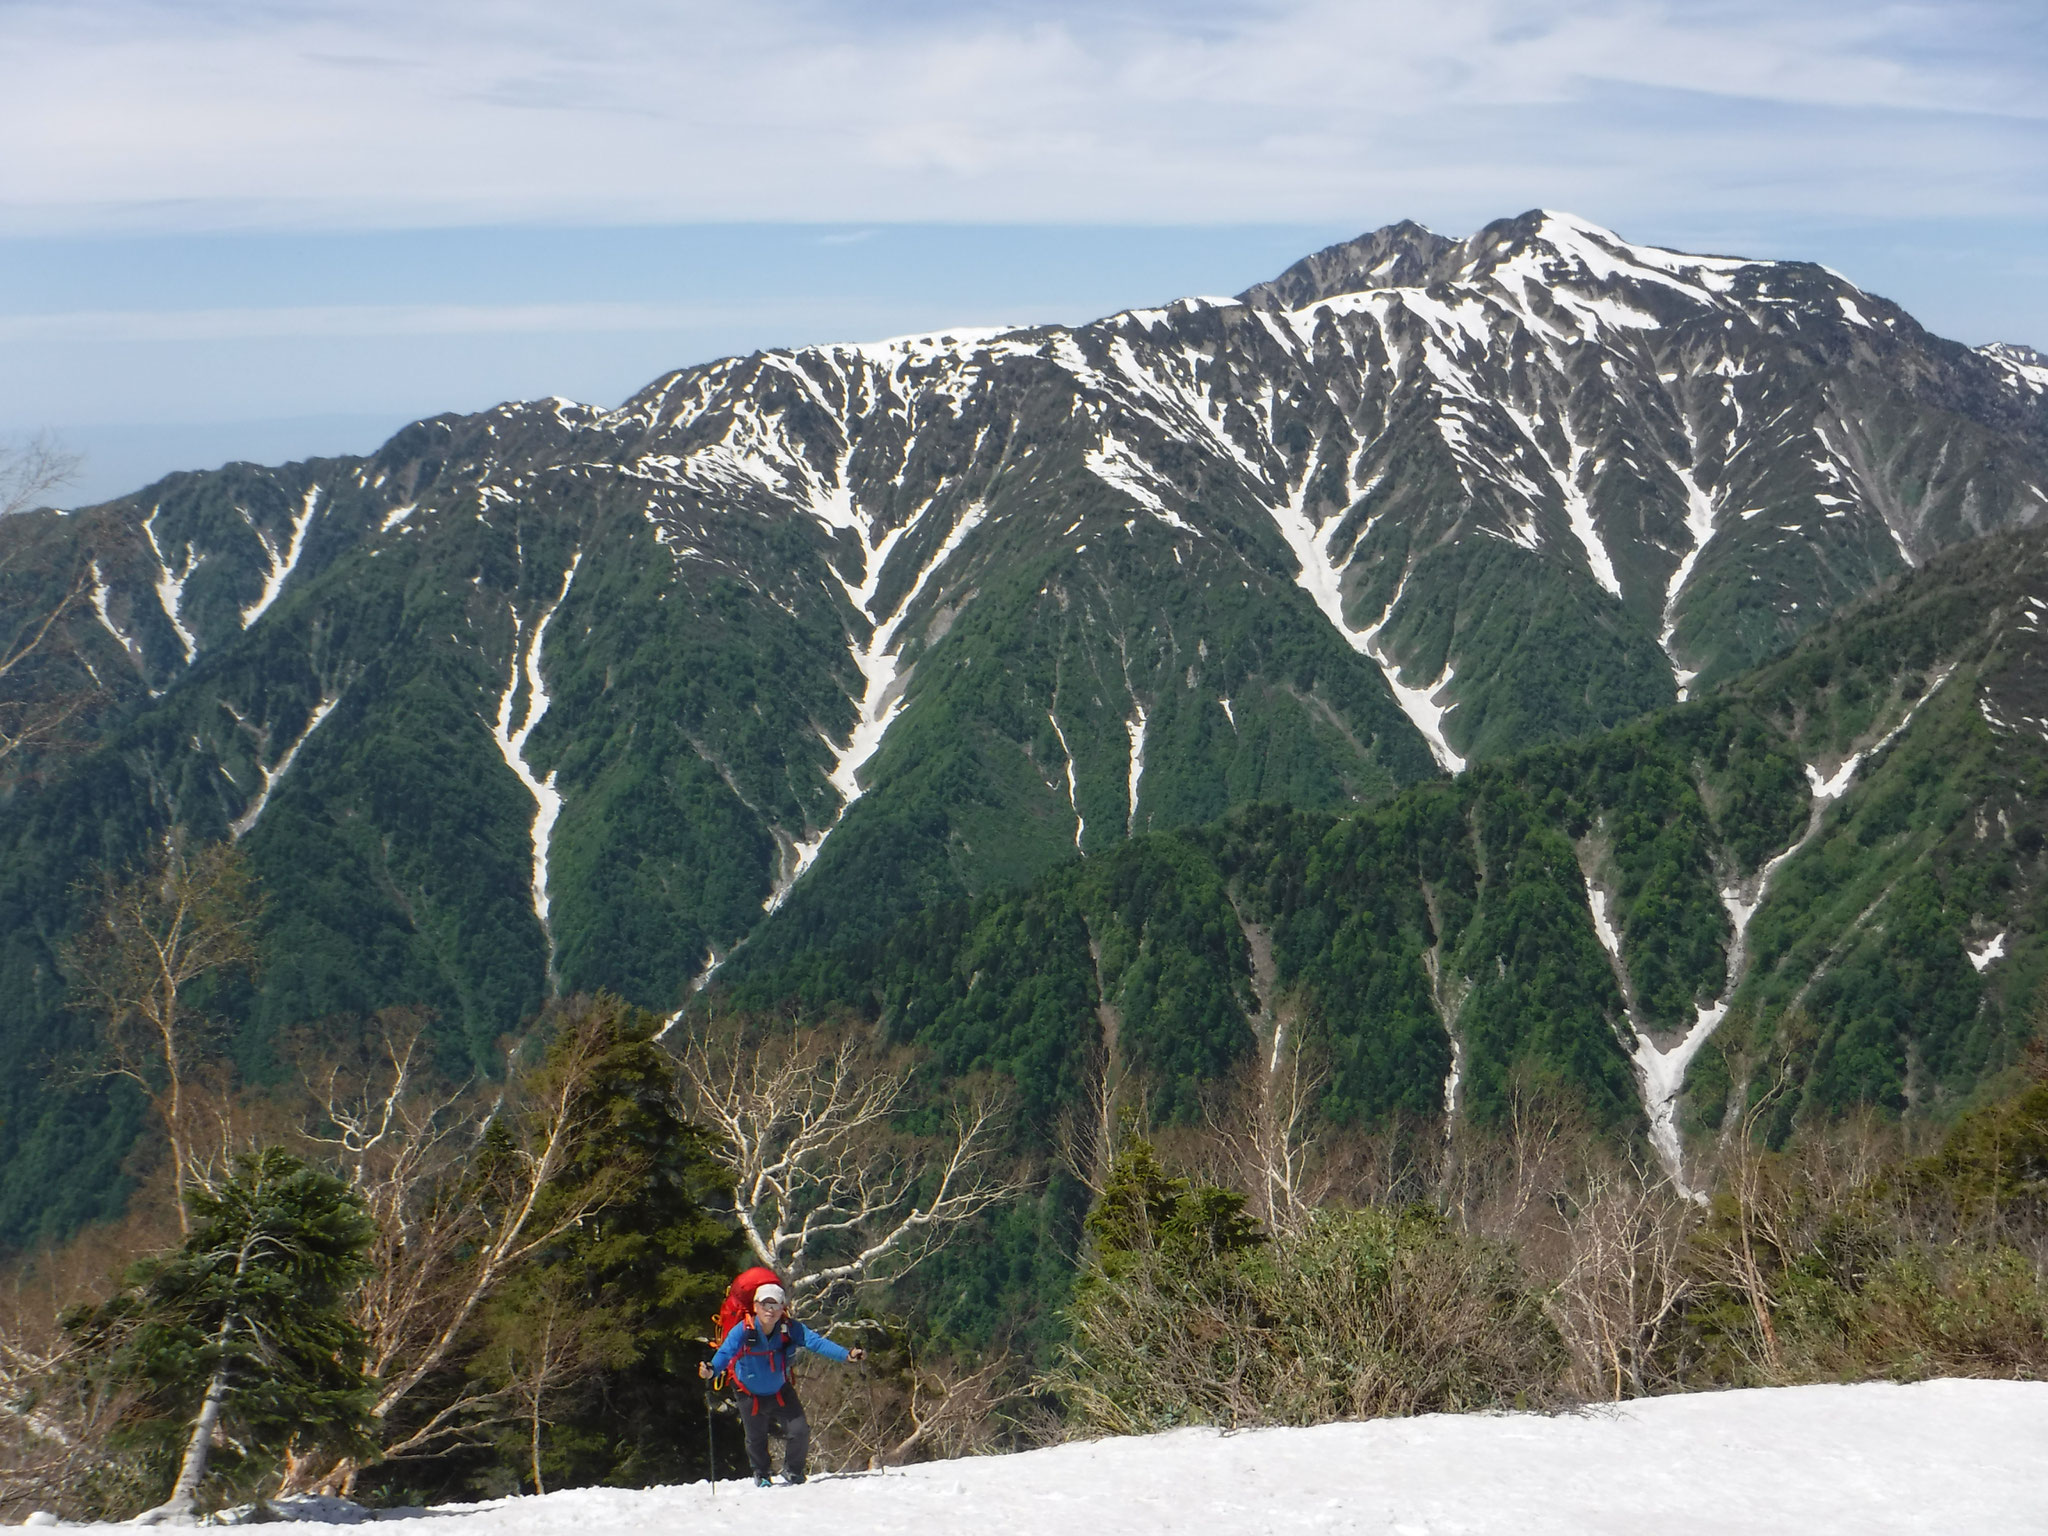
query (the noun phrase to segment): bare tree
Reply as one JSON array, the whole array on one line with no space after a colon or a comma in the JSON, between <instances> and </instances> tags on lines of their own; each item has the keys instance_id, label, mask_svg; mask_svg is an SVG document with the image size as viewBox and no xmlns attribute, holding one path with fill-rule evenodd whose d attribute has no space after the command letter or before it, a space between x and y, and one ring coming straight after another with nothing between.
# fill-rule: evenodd
<instances>
[{"instance_id":1,"label":"bare tree","mask_svg":"<svg viewBox=\"0 0 2048 1536\"><path fill-rule=\"evenodd\" d=\"M102 1072L136 1082L154 1105L168 1137L180 1235L190 1235L186 1196L200 1170L194 1153L187 1101L203 1056L207 1020L190 1003L190 991L204 978L231 970L253 971L257 961L255 934L260 907L245 858L227 843L188 848L174 831L158 845L140 873L125 881L105 872L100 878L98 911L68 949L68 966L75 991L72 1005L99 1015L103 1028Z\"/></svg>"},{"instance_id":2,"label":"bare tree","mask_svg":"<svg viewBox=\"0 0 2048 1536\"><path fill-rule=\"evenodd\" d=\"M1755 1330L1747 1341L1731 1331L1731 1338L1760 1381L1773 1385L1781 1380L1782 1359L1775 1322L1779 1281L1785 1256L1796 1250L1790 1230L1797 1191L1787 1186L1783 1158L1762 1148L1757 1142L1778 1088L1761 1096L1743 1117L1742 1129L1724 1156L1721 1197L1707 1241L1701 1245L1701 1260L1706 1274L1740 1300Z\"/></svg>"},{"instance_id":3,"label":"bare tree","mask_svg":"<svg viewBox=\"0 0 2048 1536\"><path fill-rule=\"evenodd\" d=\"M62 450L49 434L40 434L23 440L0 444L0 517L31 508L42 496L73 479L82 461L82 456Z\"/></svg>"},{"instance_id":4,"label":"bare tree","mask_svg":"<svg viewBox=\"0 0 2048 1536\"><path fill-rule=\"evenodd\" d=\"M924 1458L948 1459L987 1450L995 1428L994 1417L1005 1405L1029 1396L1029 1385L1014 1379L1017 1361L1003 1349L966 1373L951 1372L924 1364L912 1365L902 1408L902 1435L880 1447L876 1463L889 1467Z\"/></svg>"},{"instance_id":5,"label":"bare tree","mask_svg":"<svg viewBox=\"0 0 2048 1536\"><path fill-rule=\"evenodd\" d=\"M603 1311L581 1305L567 1276L549 1267L533 1277L492 1321L492 1341L481 1362L485 1371L500 1382L523 1429L529 1472L535 1495L546 1493L543 1465L543 1431L555 1422L551 1416L601 1369L628 1364L634 1350L631 1342Z\"/></svg>"},{"instance_id":6,"label":"bare tree","mask_svg":"<svg viewBox=\"0 0 2048 1536\"><path fill-rule=\"evenodd\" d=\"M980 1096L953 1107L947 1134L927 1141L891 1133L891 1120L906 1107L909 1074L867 1062L858 1044L813 1030L749 1043L734 1035L695 1034L679 1051L684 1084L700 1118L716 1134L715 1154L734 1175L733 1213L753 1253L816 1307L864 1283L899 1278L952 1237L969 1218L1018 1192L1023 1185L989 1167L1001 1119L993 1101Z\"/></svg>"},{"instance_id":7,"label":"bare tree","mask_svg":"<svg viewBox=\"0 0 2048 1536\"><path fill-rule=\"evenodd\" d=\"M1438 1184L1438 1201L1466 1230L1504 1240L1522 1240L1545 1230L1553 1196L1569 1189L1581 1166L1577 1151L1595 1139L1579 1104L1520 1077L1511 1087L1505 1116L1497 1131L1461 1130L1445 1176Z\"/></svg>"},{"instance_id":8,"label":"bare tree","mask_svg":"<svg viewBox=\"0 0 2048 1536\"><path fill-rule=\"evenodd\" d=\"M1617 1400L1653 1391L1653 1361L1695 1290L1697 1275L1687 1262L1690 1240L1701 1219L1700 1207L1667 1176L1632 1159L1619 1163L1589 1156L1572 1196L1557 1201L1567 1265L1548 1298L1552 1317L1574 1355L1583 1386Z\"/></svg>"},{"instance_id":9,"label":"bare tree","mask_svg":"<svg viewBox=\"0 0 2048 1536\"><path fill-rule=\"evenodd\" d=\"M1025 1406L1034 1395L1027 1373L1006 1347L971 1364L944 1357L923 1357L908 1345L886 1351L883 1360L871 1353L871 1367L860 1384L837 1372L803 1384L817 1450L839 1469L871 1469L933 1459L951 1459L1058 1439L1057 1425Z\"/></svg>"},{"instance_id":10,"label":"bare tree","mask_svg":"<svg viewBox=\"0 0 2048 1536\"><path fill-rule=\"evenodd\" d=\"M435 1086L425 1067L418 1017L386 1015L377 1061L355 1075L331 1068L313 1081L320 1122L307 1135L339 1163L378 1229L369 1254L371 1273L354 1296L353 1315L369 1342L369 1370L382 1384L373 1412L384 1461L443 1450L508 1412L511 1386L470 1388L417 1419L394 1424L395 1412L446 1362L479 1309L518 1265L608 1206L636 1175L634 1169L616 1164L568 1187L565 1178L603 1109L592 1090L615 1037L617 1006L603 999L566 1013L551 1052L538 1068L514 1074L499 1100ZM350 1491L363 1463L348 1460L309 1480L332 1491Z\"/></svg>"},{"instance_id":11,"label":"bare tree","mask_svg":"<svg viewBox=\"0 0 2048 1536\"><path fill-rule=\"evenodd\" d=\"M1100 1196L1123 1135L1122 1116L1131 1112L1125 1102L1130 1075L1127 1067L1116 1059L1107 1039L1093 1051L1079 1104L1062 1112L1053 1136L1056 1159L1092 1194ZM1098 1012L1114 1012L1106 1003Z\"/></svg>"},{"instance_id":12,"label":"bare tree","mask_svg":"<svg viewBox=\"0 0 2048 1536\"><path fill-rule=\"evenodd\" d=\"M1318 1067L1306 1066L1298 1045L1271 1062L1249 1061L1225 1107L1210 1114L1211 1134L1224 1159L1223 1179L1249 1196L1251 1212L1271 1231L1293 1237L1303 1235L1313 1212L1330 1193L1330 1181L1321 1156L1321 1134L1313 1112L1328 1075Z\"/></svg>"},{"instance_id":13,"label":"bare tree","mask_svg":"<svg viewBox=\"0 0 2048 1536\"><path fill-rule=\"evenodd\" d=\"M27 1312L17 1291L10 1316L0 1319L0 1518L15 1524L27 1510L60 1497L74 1470L82 1429L59 1396L58 1385L68 1373L75 1349L45 1308Z\"/></svg>"},{"instance_id":14,"label":"bare tree","mask_svg":"<svg viewBox=\"0 0 2048 1536\"><path fill-rule=\"evenodd\" d=\"M60 658L68 652L65 620L87 601L93 586L89 567L76 572L57 601L32 600L9 633L0 634L0 769L29 748L48 745L61 738L65 726L82 713L100 692L95 676L62 666ZM15 443L0 443L0 518L24 510L43 494L72 478L80 458L61 452L46 436Z\"/></svg>"},{"instance_id":15,"label":"bare tree","mask_svg":"<svg viewBox=\"0 0 2048 1536\"><path fill-rule=\"evenodd\" d=\"M97 686L79 686L73 678L52 679L54 670L46 666L63 647L62 622L85 601L92 587L88 576L80 574L54 605L28 618L0 646L0 767L29 749L54 743L99 694Z\"/></svg>"},{"instance_id":16,"label":"bare tree","mask_svg":"<svg viewBox=\"0 0 2048 1536\"><path fill-rule=\"evenodd\" d=\"M135 1393L129 1384L112 1382L84 1361L78 1342L64 1333L54 1313L46 1307L23 1309L19 1293L7 1316L0 1320L0 1523L23 1523L23 1517L39 1509L79 1520L100 1517L145 1499L150 1477L143 1457L117 1445L117 1432L130 1410Z\"/></svg>"}]
</instances>

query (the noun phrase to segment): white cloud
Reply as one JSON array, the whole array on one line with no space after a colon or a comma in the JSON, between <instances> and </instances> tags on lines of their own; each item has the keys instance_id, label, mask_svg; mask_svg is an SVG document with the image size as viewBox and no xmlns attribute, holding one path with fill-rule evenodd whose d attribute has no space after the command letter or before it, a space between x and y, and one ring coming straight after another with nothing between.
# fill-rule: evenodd
<instances>
[{"instance_id":1,"label":"white cloud","mask_svg":"<svg viewBox=\"0 0 2048 1536\"><path fill-rule=\"evenodd\" d=\"M818 0L602 0L573 7L533 0L371 0L196 6L189 0L68 0L0 6L0 56L15 62L0 112L6 142L33 148L0 161L0 229L437 224L494 220L1262 220L1420 213L1456 223L1556 202L1594 213L1707 204L1860 214L2042 211L2043 22L2012 0L1925 6L1706 0L1256 0L1247 4L933 7Z\"/></svg>"},{"instance_id":2,"label":"white cloud","mask_svg":"<svg viewBox=\"0 0 2048 1536\"><path fill-rule=\"evenodd\" d=\"M754 322L770 317L786 322L806 306L785 301L764 312L763 306L706 306L605 302L567 302L523 305L359 304L151 310L90 310L0 315L0 342L73 340L176 343L328 338L647 333ZM835 314L845 306L813 305L822 314Z\"/></svg>"}]
</instances>

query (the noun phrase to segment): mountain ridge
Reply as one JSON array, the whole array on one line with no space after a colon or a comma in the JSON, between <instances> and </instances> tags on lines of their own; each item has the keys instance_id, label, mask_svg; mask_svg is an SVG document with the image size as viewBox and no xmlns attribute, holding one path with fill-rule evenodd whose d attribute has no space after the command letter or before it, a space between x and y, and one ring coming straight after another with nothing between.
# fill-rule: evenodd
<instances>
[{"instance_id":1,"label":"mountain ridge","mask_svg":"<svg viewBox=\"0 0 2048 1536\"><path fill-rule=\"evenodd\" d=\"M1401 225L1313 256L1237 301L1191 299L1093 322L765 352L665 374L613 411L553 398L414 423L369 457L180 475L103 507L13 518L0 528L0 608L24 616L85 573L89 600L66 620L72 659L107 689L91 750L17 775L0 798L0 911L7 915L0 1050L17 1079L0 1145L86 1148L91 1137L51 1121L28 1064L50 1042L77 1038L57 961L84 868L125 860L165 825L242 840L277 897L266 941L277 958L238 1023L252 1058L288 1023L406 1001L439 1009L444 1049L473 1063L553 990L604 987L670 1010L742 943L763 961L870 934L936 902L1018 885L1147 830L1200 825L1252 802L1340 812L1453 769L1615 727L1742 672L1845 605L1952 544L2037 520L2048 496L2048 399L2017 356L1961 348L1817 266L1673 255L1560 215L1529 213L1459 242ZM1330 294L1384 263L1409 284Z\"/></svg>"}]
</instances>

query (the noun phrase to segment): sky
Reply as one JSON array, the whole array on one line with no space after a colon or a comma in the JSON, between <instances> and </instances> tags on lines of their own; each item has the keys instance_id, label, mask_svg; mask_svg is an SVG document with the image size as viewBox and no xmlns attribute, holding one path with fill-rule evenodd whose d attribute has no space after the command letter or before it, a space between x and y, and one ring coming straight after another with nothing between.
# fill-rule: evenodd
<instances>
[{"instance_id":1,"label":"sky","mask_svg":"<svg viewBox=\"0 0 2048 1536\"><path fill-rule=\"evenodd\" d=\"M1405 217L1457 236L1535 206L1566 209L1648 244L1823 261L1959 340L2048 342L2048 5L2036 0L1101 0L582 0L0 0L0 134L23 150L0 157L0 438L48 430L88 460L69 501L118 494L173 468L367 449L414 416L551 393L610 404L666 369L767 345L873 338L948 324L1075 321L1188 293L1234 293L1317 247Z\"/></svg>"}]
</instances>

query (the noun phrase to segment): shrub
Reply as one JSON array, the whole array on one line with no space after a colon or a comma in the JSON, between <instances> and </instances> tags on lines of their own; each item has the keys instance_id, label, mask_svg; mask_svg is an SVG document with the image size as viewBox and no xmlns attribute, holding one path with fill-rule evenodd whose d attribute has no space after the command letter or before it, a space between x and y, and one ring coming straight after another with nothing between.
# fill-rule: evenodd
<instances>
[{"instance_id":1,"label":"shrub","mask_svg":"<svg viewBox=\"0 0 2048 1536\"><path fill-rule=\"evenodd\" d=\"M1091 1225L1098 1243L1068 1315L1072 1336L1065 1361L1048 1381L1064 1397L1074 1427L1109 1433L1142 1433L1191 1423L1238 1427L1551 1403L1559 1394L1565 1362L1561 1345L1508 1248L1458 1231L1429 1208L1315 1211L1299 1235L1259 1239L1232 1192L1165 1177L1148 1147L1134 1142L1122 1152Z\"/></svg>"}]
</instances>

